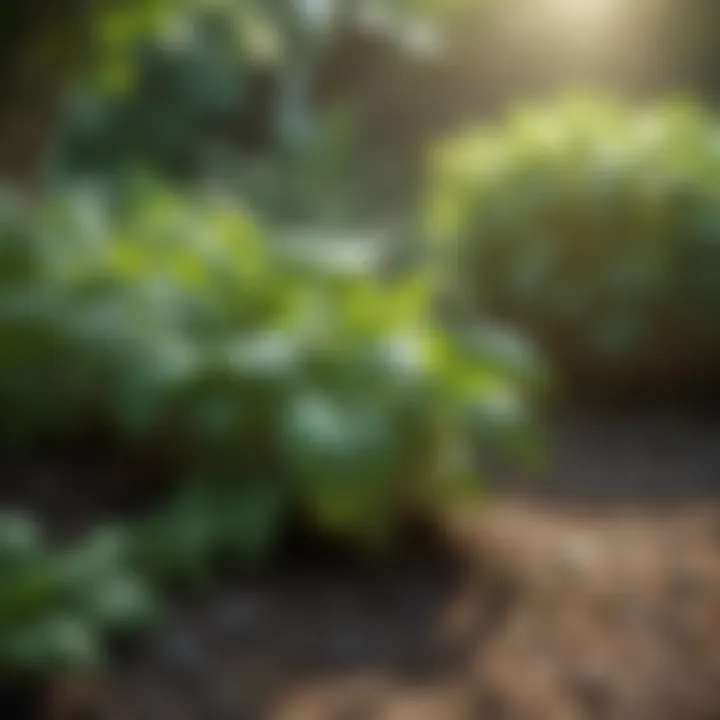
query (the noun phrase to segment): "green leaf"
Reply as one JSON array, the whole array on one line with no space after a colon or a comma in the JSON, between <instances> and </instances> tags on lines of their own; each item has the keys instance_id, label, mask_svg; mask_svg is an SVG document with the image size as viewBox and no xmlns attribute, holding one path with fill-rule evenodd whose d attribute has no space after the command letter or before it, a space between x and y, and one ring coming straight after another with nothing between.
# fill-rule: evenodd
<instances>
[{"instance_id":1,"label":"green leaf","mask_svg":"<svg viewBox=\"0 0 720 720\"><path fill-rule=\"evenodd\" d=\"M42 538L38 525L29 518L15 513L11 514L3 513L0 517L0 574L7 574L31 563L37 562L41 558L42 544Z\"/></svg>"}]
</instances>

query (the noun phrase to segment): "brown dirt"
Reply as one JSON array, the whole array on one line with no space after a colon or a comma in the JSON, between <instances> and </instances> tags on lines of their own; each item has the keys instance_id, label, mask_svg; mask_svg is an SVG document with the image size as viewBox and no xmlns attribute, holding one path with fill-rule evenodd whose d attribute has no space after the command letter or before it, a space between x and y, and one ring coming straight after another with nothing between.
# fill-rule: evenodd
<instances>
[{"instance_id":1,"label":"brown dirt","mask_svg":"<svg viewBox=\"0 0 720 720\"><path fill-rule=\"evenodd\" d=\"M705 720L720 718L720 512L706 509L588 513L576 511L562 513L515 506L493 510L480 532L469 532L481 554L511 589L515 599L500 626L480 648L474 668L475 691L484 712L468 716L518 720L608 719L619 720Z\"/></svg>"},{"instance_id":2,"label":"brown dirt","mask_svg":"<svg viewBox=\"0 0 720 720\"><path fill-rule=\"evenodd\" d=\"M720 509L694 508L652 511L554 511L512 503L456 519L451 534L469 561L462 566L437 552L405 557L383 571L361 571L323 557L228 589L207 599L183 603L166 629L112 676L105 700L109 717L118 720L212 720L597 720L717 720L720 716Z\"/></svg>"}]
</instances>

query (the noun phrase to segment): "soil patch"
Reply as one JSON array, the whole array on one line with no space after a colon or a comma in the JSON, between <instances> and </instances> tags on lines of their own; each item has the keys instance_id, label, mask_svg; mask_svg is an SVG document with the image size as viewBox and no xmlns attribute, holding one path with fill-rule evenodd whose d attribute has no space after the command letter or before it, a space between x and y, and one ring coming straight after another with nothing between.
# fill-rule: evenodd
<instances>
[{"instance_id":1,"label":"soil patch","mask_svg":"<svg viewBox=\"0 0 720 720\"><path fill-rule=\"evenodd\" d=\"M642 513L615 511L551 511L513 503L455 520L452 534L469 560L465 567L440 556L408 556L383 571L363 571L322 561L304 563L271 576L249 580L204 599L181 603L166 628L112 675L103 700L106 716L113 719L206 720L217 718L273 720L709 720L720 717L720 512L700 508Z\"/></svg>"}]
</instances>

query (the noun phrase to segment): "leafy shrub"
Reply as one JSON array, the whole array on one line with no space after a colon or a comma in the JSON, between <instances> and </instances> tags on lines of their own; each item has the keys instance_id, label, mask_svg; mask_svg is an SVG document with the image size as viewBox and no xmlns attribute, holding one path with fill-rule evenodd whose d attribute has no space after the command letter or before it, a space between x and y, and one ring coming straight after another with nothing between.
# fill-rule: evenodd
<instances>
[{"instance_id":1,"label":"leafy shrub","mask_svg":"<svg viewBox=\"0 0 720 720\"><path fill-rule=\"evenodd\" d=\"M531 331L568 376L584 387L621 388L672 380L677 384L708 375L720 356L720 336L717 319L720 308L720 126L711 115L692 105L672 102L641 111L586 97L548 108L517 111L502 125L451 142L440 150L434 180L432 232L452 249L453 281L462 287L464 306L514 322Z\"/></svg>"},{"instance_id":2,"label":"leafy shrub","mask_svg":"<svg viewBox=\"0 0 720 720\"><path fill-rule=\"evenodd\" d=\"M125 568L125 544L120 534L108 531L97 531L77 547L62 552L50 552L45 548L37 525L23 516L5 513L0 518L0 671L41 675L72 667L89 667L102 660L104 638L109 633L125 632L152 619L155 607L154 601L143 584Z\"/></svg>"},{"instance_id":3,"label":"leafy shrub","mask_svg":"<svg viewBox=\"0 0 720 720\"><path fill-rule=\"evenodd\" d=\"M378 279L372 271L368 246L338 242L329 245L267 242L244 214L221 202L184 201L170 193L148 190L89 222L79 202L64 201L20 222L33 253L0 291L0 348L18 344L16 352L0 354L0 395L8 398L1 417L5 441L21 427L27 442L62 433L108 428L119 444L166 448L180 477L179 494L165 513L141 526L135 557L146 569L184 569L196 559L200 570L210 552L223 547L251 560L271 545L289 512L298 513L317 529L374 547L386 542L406 511L437 512L438 504L461 491L477 489L475 451L486 446L516 451L529 428L519 397L526 365L515 346L496 342L492 354L486 341L463 332L443 332L429 313L430 280L422 271L391 281ZM0 248L10 256L18 244L11 230L0 234ZM13 303L16 286L24 290L22 312ZM72 228L71 241L64 243L61 218Z\"/></svg>"}]
</instances>

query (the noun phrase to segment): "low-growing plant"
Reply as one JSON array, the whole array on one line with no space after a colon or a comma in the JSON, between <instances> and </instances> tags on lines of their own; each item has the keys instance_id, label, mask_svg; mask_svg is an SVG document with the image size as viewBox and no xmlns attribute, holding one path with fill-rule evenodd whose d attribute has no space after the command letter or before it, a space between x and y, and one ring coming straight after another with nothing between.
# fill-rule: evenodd
<instances>
[{"instance_id":1,"label":"low-growing plant","mask_svg":"<svg viewBox=\"0 0 720 720\"><path fill-rule=\"evenodd\" d=\"M316 280L311 288L300 287L293 311L282 326L228 339L176 385L164 385L154 408L186 443L188 492L167 521L176 527L168 551L178 551L180 537L195 546L200 561L203 548L216 547L215 537L248 553L266 550L283 517L297 509L312 527L336 536L353 538L368 547L383 545L399 527L402 514L412 511L432 515L460 493L472 494L481 490L479 458L485 442L492 450L506 445L509 454L520 451L531 438L524 409L508 373L490 365L470 343L447 337L420 312L426 293L421 278L413 278L397 287L381 288L366 280L344 278L331 288ZM150 555L163 549L163 543L151 534ZM252 517L245 519L242 508L252 508ZM194 541L187 528L198 530ZM230 522L218 520L224 512Z\"/></svg>"},{"instance_id":2,"label":"low-growing plant","mask_svg":"<svg viewBox=\"0 0 720 720\"><path fill-rule=\"evenodd\" d=\"M89 670L103 660L107 634L125 633L147 623L155 615L155 601L143 583L126 566L126 543L121 533L104 529L93 533L80 544L67 550L51 551L46 547L37 524L18 513L4 513L0 518L0 673L42 678L67 670Z\"/></svg>"},{"instance_id":3,"label":"low-growing plant","mask_svg":"<svg viewBox=\"0 0 720 720\"><path fill-rule=\"evenodd\" d=\"M608 101L580 98L546 108L517 110L505 123L447 143L436 156L431 199L431 233L448 251L452 268L450 287L461 288L461 307L514 322L531 332L577 387L624 388L663 381L679 384L699 378L707 380L720 356L720 335L717 322L720 300L720 125L713 115L692 104L676 102L639 110Z\"/></svg>"}]
</instances>

